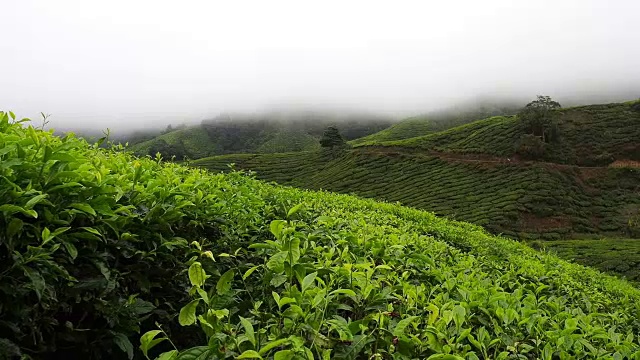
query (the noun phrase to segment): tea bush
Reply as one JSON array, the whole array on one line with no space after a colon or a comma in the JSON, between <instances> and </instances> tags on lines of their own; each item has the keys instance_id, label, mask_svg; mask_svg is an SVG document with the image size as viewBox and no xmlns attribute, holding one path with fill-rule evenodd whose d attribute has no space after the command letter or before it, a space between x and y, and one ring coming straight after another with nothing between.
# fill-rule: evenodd
<instances>
[{"instance_id":1,"label":"tea bush","mask_svg":"<svg viewBox=\"0 0 640 360\"><path fill-rule=\"evenodd\" d=\"M116 149L104 150L68 135L64 139L15 121L12 114L2 113L0 125L0 352L24 357L206 359L238 358L309 359L345 358L350 359L424 359L534 358L549 359L599 358L621 359L639 357L640 292L625 281L540 253L514 241L489 235L479 227L438 218L427 212L350 196L288 188L260 182L240 173L218 175L152 159L137 159Z\"/></svg>"},{"instance_id":2,"label":"tea bush","mask_svg":"<svg viewBox=\"0 0 640 360\"><path fill-rule=\"evenodd\" d=\"M37 357L49 353L78 355L110 358L114 344L132 354L134 348L127 338L140 331L141 323L169 320L185 296L186 280L176 276L191 251L189 241L223 243L223 214L233 202L239 207L259 200L248 191L229 193L219 186L216 193L199 190L203 182L215 187L214 180L199 172L175 165L160 165L158 161L139 160L116 150L106 151L70 136L58 138L51 133L13 123L11 113L1 113L0 126L0 337L18 346L23 354ZM233 231L251 231L235 225Z\"/></svg>"}]
</instances>

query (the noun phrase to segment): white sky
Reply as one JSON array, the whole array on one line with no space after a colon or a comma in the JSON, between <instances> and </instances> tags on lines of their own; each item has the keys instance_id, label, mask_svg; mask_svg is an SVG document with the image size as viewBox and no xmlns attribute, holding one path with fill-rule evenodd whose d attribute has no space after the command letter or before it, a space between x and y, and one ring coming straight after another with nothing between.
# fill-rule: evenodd
<instances>
[{"instance_id":1,"label":"white sky","mask_svg":"<svg viewBox=\"0 0 640 360\"><path fill-rule=\"evenodd\" d=\"M436 1L330 1L227 0L223 1L61 0L0 0L3 28L0 34L0 109L12 110L20 116L35 117L40 111L53 114L53 124L102 127L139 127L166 121L196 120L225 111L250 111L280 104L348 107L407 115L477 96L524 96L531 99L540 92L561 99L571 96L607 96L614 93L630 94L640 87L640 0Z\"/></svg>"}]
</instances>

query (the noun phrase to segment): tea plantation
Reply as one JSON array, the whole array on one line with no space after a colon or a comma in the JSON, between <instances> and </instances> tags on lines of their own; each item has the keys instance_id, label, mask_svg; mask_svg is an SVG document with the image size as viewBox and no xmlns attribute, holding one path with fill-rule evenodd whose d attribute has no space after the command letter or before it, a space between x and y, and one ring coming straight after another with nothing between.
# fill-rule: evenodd
<instances>
[{"instance_id":1,"label":"tea plantation","mask_svg":"<svg viewBox=\"0 0 640 360\"><path fill-rule=\"evenodd\" d=\"M640 229L629 228L629 219L640 210L640 169L626 168L584 168L532 162L518 163L502 159L491 161L444 157L440 154L432 155L396 148L383 151L371 148L359 148L336 155L319 152L253 155L233 155L200 159L192 164L223 172L229 163L234 163L237 168L255 171L258 178L298 187L327 190L392 201L434 212L440 215L481 225L493 232L524 239L556 239L607 234L620 237L632 235Z\"/></svg>"},{"instance_id":2,"label":"tea plantation","mask_svg":"<svg viewBox=\"0 0 640 360\"><path fill-rule=\"evenodd\" d=\"M553 110L554 134L555 140L547 145L542 160L550 162L588 166L605 166L616 160L640 160L640 101L633 102L583 106ZM462 153L478 153L509 157L515 156L515 145L520 137L525 131L516 116L497 116L436 133L397 141L366 142L358 145L399 146L427 150Z\"/></svg>"},{"instance_id":3,"label":"tea plantation","mask_svg":"<svg viewBox=\"0 0 640 360\"><path fill-rule=\"evenodd\" d=\"M554 253L563 258L569 259L584 265L594 267L606 272L619 275L640 284L640 239L578 239L576 240L569 240L531 243L532 247L542 247L547 251Z\"/></svg>"},{"instance_id":4,"label":"tea plantation","mask_svg":"<svg viewBox=\"0 0 640 360\"><path fill-rule=\"evenodd\" d=\"M302 190L263 183L241 173L217 174L155 159L139 159L116 148L105 150L70 135L60 138L17 121L11 112L0 114L0 346L1 356L31 358L289 359L583 359L640 358L640 291L625 281L540 253L509 239L489 235L478 226L439 218L429 212L343 195Z\"/></svg>"},{"instance_id":5,"label":"tea plantation","mask_svg":"<svg viewBox=\"0 0 640 360\"><path fill-rule=\"evenodd\" d=\"M132 145L128 149L138 155L154 155L159 152L168 159L175 156L178 161L185 158L196 159L216 155L235 153L272 153L316 150L320 148L320 139L326 127L335 124L339 124L343 135L348 141L381 131L394 123L391 119L374 115L348 112L340 113L324 113L320 111L276 112L222 115L212 119L204 120L200 124L175 130Z\"/></svg>"}]
</instances>

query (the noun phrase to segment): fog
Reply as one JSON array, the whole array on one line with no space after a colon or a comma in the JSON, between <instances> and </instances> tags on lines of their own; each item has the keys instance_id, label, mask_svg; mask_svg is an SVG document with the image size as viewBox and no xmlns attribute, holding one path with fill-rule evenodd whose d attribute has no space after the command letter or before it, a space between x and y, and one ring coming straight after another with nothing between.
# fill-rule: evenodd
<instances>
[{"instance_id":1,"label":"fog","mask_svg":"<svg viewBox=\"0 0 640 360\"><path fill-rule=\"evenodd\" d=\"M479 98L531 99L537 94L548 94L563 103L624 100L640 97L639 0L492 1L212 1L129 1L7 0L0 3L3 30L0 36L0 109L12 110L19 116L36 118L39 112L49 113L54 127L132 129L201 120L225 112L248 112L274 108L359 109L398 117L407 116Z\"/></svg>"}]
</instances>

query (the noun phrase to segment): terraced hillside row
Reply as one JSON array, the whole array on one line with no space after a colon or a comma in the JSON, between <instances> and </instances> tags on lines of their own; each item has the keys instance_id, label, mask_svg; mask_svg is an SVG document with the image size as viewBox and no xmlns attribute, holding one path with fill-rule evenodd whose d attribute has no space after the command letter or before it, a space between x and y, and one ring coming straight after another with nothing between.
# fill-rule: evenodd
<instances>
[{"instance_id":1,"label":"terraced hillside row","mask_svg":"<svg viewBox=\"0 0 640 360\"><path fill-rule=\"evenodd\" d=\"M637 283L640 283L640 239L577 239L575 240L567 240L544 242L535 241L530 243L533 247L540 248L558 255L559 257L573 261L588 266L597 268L601 271L622 276Z\"/></svg>"},{"instance_id":2,"label":"terraced hillside row","mask_svg":"<svg viewBox=\"0 0 640 360\"><path fill-rule=\"evenodd\" d=\"M540 160L565 164L572 164L588 166L605 166L617 160L640 160L640 101L633 102L585 106L554 110L553 120L556 125L555 132L555 140L546 144L544 154ZM363 146L369 145L399 147L446 152L489 154L504 157L515 157L516 145L521 135L527 133L516 116L499 116L464 125L433 134L396 141L374 141L359 143Z\"/></svg>"},{"instance_id":3,"label":"terraced hillside row","mask_svg":"<svg viewBox=\"0 0 640 360\"><path fill-rule=\"evenodd\" d=\"M379 132L351 141L351 144L357 145L407 139L439 132L475 121L486 118L499 115L509 115L516 114L522 106L513 101L480 101L473 103L463 104L437 111L433 111L426 114L405 119Z\"/></svg>"},{"instance_id":4,"label":"terraced hillside row","mask_svg":"<svg viewBox=\"0 0 640 360\"><path fill-rule=\"evenodd\" d=\"M629 224L630 219L640 213L640 170L631 168L583 168L531 162L521 163L498 161L455 159L420 154L387 151L379 152L364 148L338 154L328 152L252 155L231 155L197 160L194 165L218 171L227 169L227 164L235 163L236 168L254 170L258 178L309 189L323 189L401 203L406 205L431 211L437 214L481 225L495 233L502 233L512 237L554 239L596 234L630 236L639 230Z\"/></svg>"},{"instance_id":5,"label":"terraced hillside row","mask_svg":"<svg viewBox=\"0 0 640 360\"><path fill-rule=\"evenodd\" d=\"M153 139L132 146L131 150L140 155L151 155L157 152L161 152L167 158L173 155L180 159L184 156L195 158L199 158L219 154L218 150L212 142L206 132L200 127L190 127L192 128L182 129L163 134Z\"/></svg>"}]
</instances>

